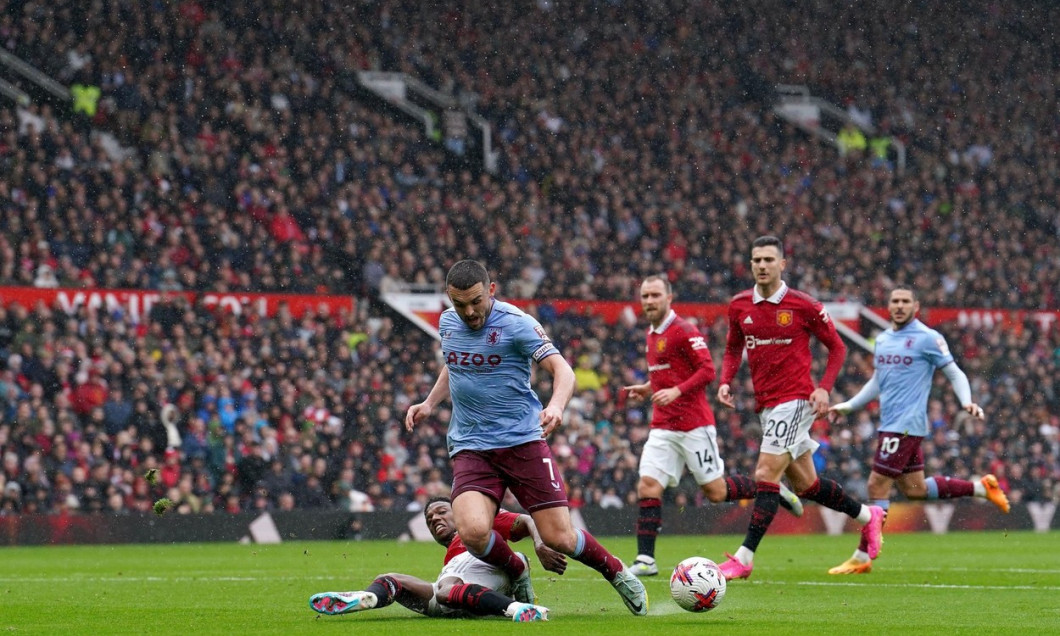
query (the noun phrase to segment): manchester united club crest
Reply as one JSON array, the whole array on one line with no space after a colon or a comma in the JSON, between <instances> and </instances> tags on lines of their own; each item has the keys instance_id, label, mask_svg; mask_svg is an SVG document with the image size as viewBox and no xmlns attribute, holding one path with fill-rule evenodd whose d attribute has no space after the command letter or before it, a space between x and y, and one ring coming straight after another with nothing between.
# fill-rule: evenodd
<instances>
[{"instance_id":1,"label":"manchester united club crest","mask_svg":"<svg viewBox=\"0 0 1060 636\"><path fill-rule=\"evenodd\" d=\"M784 327L790 326L794 322L794 318L792 310L779 310L776 315L777 325Z\"/></svg>"},{"instance_id":2,"label":"manchester united club crest","mask_svg":"<svg viewBox=\"0 0 1060 636\"><path fill-rule=\"evenodd\" d=\"M656 341L656 349L658 353L663 353L666 348L666 338L661 338Z\"/></svg>"},{"instance_id":3,"label":"manchester united club crest","mask_svg":"<svg viewBox=\"0 0 1060 636\"><path fill-rule=\"evenodd\" d=\"M493 346L498 344L501 339L501 329L496 327L492 327L487 331L486 336L486 341L489 346Z\"/></svg>"}]
</instances>

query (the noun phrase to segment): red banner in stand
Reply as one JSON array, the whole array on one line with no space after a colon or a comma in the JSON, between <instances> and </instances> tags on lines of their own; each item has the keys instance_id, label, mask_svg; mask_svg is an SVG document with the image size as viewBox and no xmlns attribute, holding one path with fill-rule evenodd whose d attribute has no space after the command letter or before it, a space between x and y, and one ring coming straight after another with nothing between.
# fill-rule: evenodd
<instances>
[{"instance_id":1,"label":"red banner in stand","mask_svg":"<svg viewBox=\"0 0 1060 636\"><path fill-rule=\"evenodd\" d=\"M50 289L25 287L0 287L0 304L7 306L17 303L31 310L39 304L72 313L83 307L95 308L105 307L110 310L120 311L130 316L134 322L140 322L149 314L151 307L163 297L184 297L191 305L200 302L208 308L216 308L238 315L244 312L253 312L265 316L272 316L282 304L286 304L294 317L299 318L308 310L331 315L353 311L356 302L349 296L253 293L235 292L231 293L143 290L83 289L66 288Z\"/></svg>"},{"instance_id":2,"label":"red banner in stand","mask_svg":"<svg viewBox=\"0 0 1060 636\"><path fill-rule=\"evenodd\" d=\"M1016 310L961 308L931 308L922 310L919 318L931 327L949 323L984 329L1000 328L1020 332L1027 323L1035 324L1045 332L1060 325L1060 310ZM571 312L587 316L598 316L608 323L614 323L621 318L636 320L641 314L640 303L616 301L547 300L503 299L531 313L536 313L540 307L549 306L558 314ZM706 328L727 316L727 304L676 302L672 308L683 317L697 319L701 328ZM410 308L411 312L426 323L436 328L440 314L444 308L443 295L439 294L432 302L426 302L426 297L421 297L419 306ZM855 303L825 303L834 319L855 329L859 328L861 319ZM886 308L874 307L869 309L886 320L889 318Z\"/></svg>"}]
</instances>

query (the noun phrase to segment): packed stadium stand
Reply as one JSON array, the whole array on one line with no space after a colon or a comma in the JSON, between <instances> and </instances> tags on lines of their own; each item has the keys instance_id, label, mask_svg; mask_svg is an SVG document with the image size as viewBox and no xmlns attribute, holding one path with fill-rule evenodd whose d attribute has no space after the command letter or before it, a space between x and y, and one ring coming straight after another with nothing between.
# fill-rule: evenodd
<instances>
[{"instance_id":1,"label":"packed stadium stand","mask_svg":"<svg viewBox=\"0 0 1060 636\"><path fill-rule=\"evenodd\" d=\"M683 302L721 303L750 284L747 247L758 234L781 234L789 251L788 283L825 300L882 306L894 282L915 285L925 307L967 308L989 318L940 325L987 415L985 424L964 417L945 379L936 378L927 470L962 477L995 472L1013 501L1060 501L1060 209L1056 81L1060 52L1042 30L1060 18L1048 2L1017 6L973 1L959 14L942 5L767 2L733 6L690 2L488 3L381 1L343 4L266 2L82 3L7 2L0 18L0 47L87 100L68 103L33 97L0 106L0 463L0 514L147 510L163 495L187 513L301 508L412 509L449 486L445 412L410 435L400 425L406 408L426 395L438 368L435 340L380 301L388 289L440 287L450 263L469 256L486 262L504 297L525 299L579 373L579 389L553 442L575 505L631 505L649 414L625 400L619 387L645 377L642 324L552 309L555 299L634 301L641 277L663 271ZM493 171L472 155L459 156L355 84L361 70L403 72L445 93L467 97L493 128L497 156ZM779 84L805 86L875 132L861 146L825 144L773 111ZM839 426L820 422L818 468L862 497L875 437L872 411ZM8 301L14 289L155 290L166 296L146 311ZM243 293L353 298L340 309L233 311L204 300L210 295ZM730 469L751 474L756 450L751 405L719 414L719 439ZM872 357L853 346L835 394L849 397L871 375ZM720 362L726 325L701 324ZM694 484L685 483L667 496L699 504ZM157 467L157 486L143 477Z\"/></svg>"}]
</instances>

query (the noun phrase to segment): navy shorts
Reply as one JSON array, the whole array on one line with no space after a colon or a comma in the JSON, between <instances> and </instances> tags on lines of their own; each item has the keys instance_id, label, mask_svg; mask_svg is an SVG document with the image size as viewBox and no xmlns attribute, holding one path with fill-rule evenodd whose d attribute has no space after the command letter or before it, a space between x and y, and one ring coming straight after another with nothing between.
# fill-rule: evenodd
<instances>
[{"instance_id":1,"label":"navy shorts","mask_svg":"<svg viewBox=\"0 0 1060 636\"><path fill-rule=\"evenodd\" d=\"M905 474L923 471L924 467L924 461L923 452L921 447L922 437L890 432L879 432L878 437L877 447L872 470L877 473L893 479Z\"/></svg>"},{"instance_id":2,"label":"navy shorts","mask_svg":"<svg viewBox=\"0 0 1060 636\"><path fill-rule=\"evenodd\" d=\"M499 504L503 498L505 489L509 490L524 509L531 513L537 510L568 505L564 481L545 440L537 440L513 447L482 451L468 450L458 452L453 458L453 488L451 496L454 501L464 491L481 491Z\"/></svg>"}]
</instances>

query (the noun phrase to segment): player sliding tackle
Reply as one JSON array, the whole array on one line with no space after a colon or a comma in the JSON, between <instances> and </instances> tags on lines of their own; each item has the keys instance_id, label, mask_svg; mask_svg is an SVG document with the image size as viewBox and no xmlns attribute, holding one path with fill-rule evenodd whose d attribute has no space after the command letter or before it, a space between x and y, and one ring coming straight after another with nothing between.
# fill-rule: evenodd
<instances>
[{"instance_id":1,"label":"player sliding tackle","mask_svg":"<svg viewBox=\"0 0 1060 636\"><path fill-rule=\"evenodd\" d=\"M442 570L433 584L408 574L391 573L378 576L365 591L327 592L313 595L309 602L311 608L320 613L331 615L382 608L396 602L412 611L432 617L505 616L516 622L544 621L548 619L549 609L533 604L533 599L514 599L507 595L513 593L512 580L503 570L475 558L470 554L456 531L451 503L448 497L436 497L427 502L424 513L428 528L435 540L446 549ZM566 558L543 544L531 517L501 510L494 519L493 528L504 541L518 541L528 536L533 538L538 557L545 569L562 575L566 569ZM528 571L529 566L524 556L516 554Z\"/></svg>"},{"instance_id":2,"label":"player sliding tackle","mask_svg":"<svg viewBox=\"0 0 1060 636\"><path fill-rule=\"evenodd\" d=\"M983 409L972 400L970 385L966 376L956 363L943 336L916 319L920 306L913 289L900 287L891 291L888 304L891 326L877 337L875 344L875 372L859 393L849 400L830 407L830 418L863 408L878 397L880 402L880 420L876 453L867 488L873 503L886 511L889 507L889 497L894 483L908 499L931 500L974 496L988 499L1004 513L1009 512L1009 502L994 475L987 475L975 482L948 477L933 477L925 479L922 441L929 432L927 406L935 370L940 368L950 382L963 409L973 417L984 419ZM870 572L873 564L864 538L852 557L842 564L829 570L829 574L857 574Z\"/></svg>"}]
</instances>

